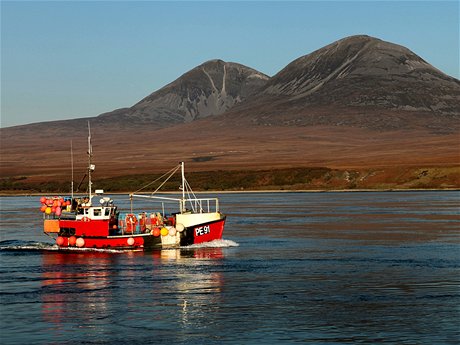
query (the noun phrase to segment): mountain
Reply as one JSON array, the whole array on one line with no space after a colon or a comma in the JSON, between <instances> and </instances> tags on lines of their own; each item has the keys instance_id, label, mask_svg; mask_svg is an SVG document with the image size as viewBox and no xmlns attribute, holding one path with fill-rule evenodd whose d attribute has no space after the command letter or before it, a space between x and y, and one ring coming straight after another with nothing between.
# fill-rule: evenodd
<instances>
[{"instance_id":1,"label":"mountain","mask_svg":"<svg viewBox=\"0 0 460 345\"><path fill-rule=\"evenodd\" d=\"M184 74L176 80L146 97L130 108L118 109L112 112L99 115L99 120L126 120L147 123L153 123L157 126L163 127L211 116L220 115L247 98L267 82L268 76L253 69L237 63L225 62L221 60L211 60L200 65Z\"/></svg>"},{"instance_id":2,"label":"mountain","mask_svg":"<svg viewBox=\"0 0 460 345\"><path fill-rule=\"evenodd\" d=\"M460 81L446 75L429 64L421 58L405 47L367 36L354 36L342 39L312 53L297 59L288 65L270 80L264 87L263 94L289 96L291 100L301 99L310 104L336 104L354 106L378 106L388 108L419 111L432 111L441 114L458 114L460 109Z\"/></svg>"},{"instance_id":3,"label":"mountain","mask_svg":"<svg viewBox=\"0 0 460 345\"><path fill-rule=\"evenodd\" d=\"M211 180L222 175L215 171L240 171L242 178L252 179L244 172L265 169L319 168L325 175L300 176L307 181L300 188L325 188L344 186L388 188L460 188L460 171L458 158L460 125L460 82L438 70L406 48L363 35L345 38L293 61L271 78L246 66L215 60L204 63L132 106L91 118L46 122L0 129L1 150L0 181L11 187L15 182L46 187L50 181L67 181L69 177L69 147L72 139L76 171L85 172L87 124L90 120L97 179L161 172L180 161L185 161L189 171L208 171ZM339 173L330 173L328 169L338 169ZM407 182L394 184L399 178Z\"/></svg>"},{"instance_id":4,"label":"mountain","mask_svg":"<svg viewBox=\"0 0 460 345\"><path fill-rule=\"evenodd\" d=\"M460 119L460 81L439 71L407 48L372 37L360 35L342 39L309 54L296 59L269 80L256 96L231 110L240 114L254 113L259 115L251 120L257 124L323 125L346 125L379 129L394 129L418 126L441 130L447 130Z\"/></svg>"},{"instance_id":5,"label":"mountain","mask_svg":"<svg viewBox=\"0 0 460 345\"><path fill-rule=\"evenodd\" d=\"M120 129L125 128L127 123L135 127L151 126L153 130L211 117L218 121L245 126L256 125L310 126L315 125L347 126L383 130L423 128L442 133L460 128L460 81L441 72L405 47L364 35L356 35L339 40L293 61L271 78L264 74L244 65L218 60L211 60L190 70L174 81L149 95L131 107L118 109L89 119L78 119L47 123L46 127L84 128L88 120L95 124Z\"/></svg>"}]
</instances>

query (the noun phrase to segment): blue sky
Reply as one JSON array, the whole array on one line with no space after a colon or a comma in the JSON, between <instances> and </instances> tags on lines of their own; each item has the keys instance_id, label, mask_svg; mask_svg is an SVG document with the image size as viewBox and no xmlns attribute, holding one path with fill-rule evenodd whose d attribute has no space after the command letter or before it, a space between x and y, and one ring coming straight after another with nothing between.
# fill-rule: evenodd
<instances>
[{"instance_id":1,"label":"blue sky","mask_svg":"<svg viewBox=\"0 0 460 345\"><path fill-rule=\"evenodd\" d=\"M291 61L344 37L357 34L365 34L405 46L445 73L459 78L459 1L201 1L160 2L156 1L1 1L1 126L5 127L35 122L92 116L122 107L128 107L203 62L217 58L246 65L269 75L274 75Z\"/></svg>"}]
</instances>

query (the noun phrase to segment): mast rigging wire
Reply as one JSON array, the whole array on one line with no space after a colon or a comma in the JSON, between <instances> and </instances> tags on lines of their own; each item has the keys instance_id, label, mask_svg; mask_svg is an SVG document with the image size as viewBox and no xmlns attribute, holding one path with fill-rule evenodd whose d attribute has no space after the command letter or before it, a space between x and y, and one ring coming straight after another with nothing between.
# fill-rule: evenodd
<instances>
[{"instance_id":1,"label":"mast rigging wire","mask_svg":"<svg viewBox=\"0 0 460 345\"><path fill-rule=\"evenodd\" d=\"M167 175L169 174L169 175L166 179L155 191L151 193L152 195L156 193L171 177L175 174L180 167L180 165L177 166L171 169L167 172L153 181L144 186L130 194L134 194L139 192L150 186L158 181L162 179Z\"/></svg>"}]
</instances>

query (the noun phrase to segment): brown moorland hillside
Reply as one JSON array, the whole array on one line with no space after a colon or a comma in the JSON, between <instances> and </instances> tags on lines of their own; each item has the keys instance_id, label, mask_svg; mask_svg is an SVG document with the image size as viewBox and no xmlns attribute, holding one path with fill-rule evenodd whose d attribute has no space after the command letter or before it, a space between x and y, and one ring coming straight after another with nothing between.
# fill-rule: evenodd
<instances>
[{"instance_id":1,"label":"brown moorland hillside","mask_svg":"<svg viewBox=\"0 0 460 345\"><path fill-rule=\"evenodd\" d=\"M348 171L359 172L360 184L355 188L398 188L411 187L454 188L460 186L460 170L458 166L458 134L435 134L425 130L373 131L358 128L309 126L305 127L229 125L218 121L203 120L179 126L153 131L146 128L119 129L116 136L106 137L104 127L93 126L92 130L94 158L97 168L94 174L95 181L106 178L145 174L162 173L183 159L189 172L273 170L295 168L318 168L325 167L343 172ZM82 129L71 136L51 136L47 133L37 134L31 139L18 141L2 150L2 158L7 164L2 165L2 177L27 177L22 183L43 183L51 181L68 181L70 177L70 139L73 137L75 176L83 176L86 162L86 130ZM350 187L345 174L342 183L329 180L309 188L339 188ZM417 171L429 169L444 170L444 180L437 172L432 177L439 181L430 181L430 174L423 176L426 183L421 184ZM405 180L398 182L398 175L413 174L413 182ZM12 142L21 136L13 136L8 139Z\"/></svg>"}]
</instances>

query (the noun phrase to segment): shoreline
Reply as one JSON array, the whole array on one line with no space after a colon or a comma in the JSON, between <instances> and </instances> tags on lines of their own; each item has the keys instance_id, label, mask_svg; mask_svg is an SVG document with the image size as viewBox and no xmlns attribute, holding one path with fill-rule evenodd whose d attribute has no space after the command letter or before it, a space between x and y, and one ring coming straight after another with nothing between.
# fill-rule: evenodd
<instances>
[{"instance_id":1,"label":"shoreline","mask_svg":"<svg viewBox=\"0 0 460 345\"><path fill-rule=\"evenodd\" d=\"M239 194L272 193L359 193L382 192L431 192L456 191L460 191L460 188L405 188L389 188L385 189L325 189L307 190L303 189L295 190L224 190L198 191L194 191L195 194ZM67 195L67 194L51 192L47 193L24 193L4 192L0 191L0 197L17 197L21 196L26 197L49 195ZM132 194L129 192L108 192L103 195L127 195ZM171 191L165 191L157 194L180 194L180 191L175 192ZM86 193L74 193L74 195L79 197L87 195ZM146 195L151 193L142 193Z\"/></svg>"}]
</instances>

